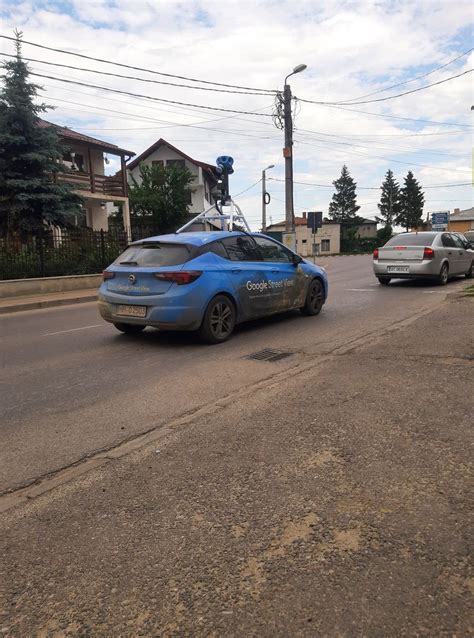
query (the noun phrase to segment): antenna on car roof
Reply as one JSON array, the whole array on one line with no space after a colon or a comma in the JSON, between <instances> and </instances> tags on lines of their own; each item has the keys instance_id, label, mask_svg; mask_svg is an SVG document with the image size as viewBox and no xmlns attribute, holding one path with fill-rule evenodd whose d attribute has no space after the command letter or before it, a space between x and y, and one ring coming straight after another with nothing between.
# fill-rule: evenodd
<instances>
[{"instance_id":1,"label":"antenna on car roof","mask_svg":"<svg viewBox=\"0 0 474 638\"><path fill-rule=\"evenodd\" d=\"M225 222L228 221L228 229L232 230L235 222L241 222L245 228L246 232L250 232L250 228L240 208L232 199L229 192L229 175L234 172L233 165L234 161L232 157L223 155L218 157L216 161L216 171L221 177L220 186L220 194L216 196L216 201L214 205L203 211L176 231L176 233L181 233L200 220L206 221L217 220L221 222L221 230L227 230ZM225 213L222 207L229 207L229 212ZM212 215L208 214L214 209L218 214Z\"/></svg>"}]
</instances>

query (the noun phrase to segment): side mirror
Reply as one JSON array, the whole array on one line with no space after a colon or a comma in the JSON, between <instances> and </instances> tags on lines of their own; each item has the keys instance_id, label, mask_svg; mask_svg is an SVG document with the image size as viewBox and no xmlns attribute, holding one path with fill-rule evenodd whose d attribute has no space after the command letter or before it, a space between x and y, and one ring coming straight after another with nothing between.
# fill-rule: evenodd
<instances>
[{"instance_id":1,"label":"side mirror","mask_svg":"<svg viewBox=\"0 0 474 638\"><path fill-rule=\"evenodd\" d=\"M304 260L299 255L293 254L292 255L292 262L294 266L296 266L302 262Z\"/></svg>"}]
</instances>

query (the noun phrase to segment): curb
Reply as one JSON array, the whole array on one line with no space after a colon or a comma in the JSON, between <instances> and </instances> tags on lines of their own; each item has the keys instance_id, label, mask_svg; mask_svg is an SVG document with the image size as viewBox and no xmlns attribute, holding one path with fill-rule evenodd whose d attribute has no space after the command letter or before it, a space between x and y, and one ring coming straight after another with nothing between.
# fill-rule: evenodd
<instances>
[{"instance_id":1,"label":"curb","mask_svg":"<svg viewBox=\"0 0 474 638\"><path fill-rule=\"evenodd\" d=\"M97 293L85 296L58 299L21 303L17 303L10 306L0 306L0 314L5 314L38 309L83 303L96 301L98 297Z\"/></svg>"}]
</instances>

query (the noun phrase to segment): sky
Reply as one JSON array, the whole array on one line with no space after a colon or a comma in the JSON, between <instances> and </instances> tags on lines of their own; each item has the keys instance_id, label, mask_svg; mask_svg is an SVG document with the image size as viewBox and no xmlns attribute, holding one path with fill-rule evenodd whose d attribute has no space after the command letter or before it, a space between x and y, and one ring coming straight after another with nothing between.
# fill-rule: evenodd
<instances>
[{"instance_id":1,"label":"sky","mask_svg":"<svg viewBox=\"0 0 474 638\"><path fill-rule=\"evenodd\" d=\"M360 216L377 217L381 181L390 168L401 185L410 169L425 191L425 212L472 207L472 133L473 75L469 74L408 95L372 102L446 79L472 69L472 35L473 13L471 0L393 0L377 1L287 0L204 2L189 0L1 0L0 5L0 35L12 36L15 28L21 30L25 41L153 71L136 71L23 44L23 57L38 60L29 64L31 71L54 78L31 77L42 86L41 100L57 107L44 118L139 153L162 137L195 159L213 164L220 154L234 157L235 174L231 176L231 192L254 229L259 229L261 217L261 173L270 163L276 166L267 171L267 189L271 197L266 219L274 223L284 219L284 187L283 132L273 125L274 91L283 89L284 79L297 64L306 64L308 69L290 78L295 119L294 146L295 214L310 210L327 211L342 164L346 164L356 183ZM145 97L126 96L61 81L65 79L135 93ZM259 90L208 91L226 87L190 81L195 79ZM149 82L95 74L92 69L153 80ZM0 54L13 54L13 42L0 38ZM46 65L46 61L84 68L80 70ZM109 173L119 169L117 158L110 156ZM150 98L182 102L187 106L160 102ZM169 86L155 81L187 85L195 88ZM370 103L345 105L334 103L366 101ZM155 72L188 78L181 81ZM333 103L313 105L302 100Z\"/></svg>"}]
</instances>

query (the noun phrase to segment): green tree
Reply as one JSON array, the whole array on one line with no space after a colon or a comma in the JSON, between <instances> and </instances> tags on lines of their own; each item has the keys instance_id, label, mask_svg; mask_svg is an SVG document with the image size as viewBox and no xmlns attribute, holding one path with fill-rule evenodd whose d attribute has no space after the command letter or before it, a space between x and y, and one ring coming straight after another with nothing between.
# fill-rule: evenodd
<instances>
[{"instance_id":1,"label":"green tree","mask_svg":"<svg viewBox=\"0 0 474 638\"><path fill-rule=\"evenodd\" d=\"M381 217L376 220L383 223L385 228L390 229L390 236L391 234L394 221L399 215L401 211L400 204L400 190L398 182L394 178L392 170L388 170L381 188L381 197L378 206L381 216Z\"/></svg>"},{"instance_id":2,"label":"green tree","mask_svg":"<svg viewBox=\"0 0 474 638\"><path fill-rule=\"evenodd\" d=\"M423 209L424 203L424 195L420 185L414 177L412 172L409 171L404 181L404 185L400 193L400 212L394 222L404 227L408 231L412 228L416 228L422 224Z\"/></svg>"},{"instance_id":3,"label":"green tree","mask_svg":"<svg viewBox=\"0 0 474 638\"><path fill-rule=\"evenodd\" d=\"M343 232L347 229L356 226L361 222L361 218L357 215L357 211L361 208L357 205L356 184L349 172L346 165L344 165L341 172L341 176L333 182L336 191L333 195L332 200L329 206L329 217L334 221L341 224L341 229Z\"/></svg>"},{"instance_id":4,"label":"green tree","mask_svg":"<svg viewBox=\"0 0 474 638\"><path fill-rule=\"evenodd\" d=\"M43 227L45 222L56 225L65 226L73 222L74 216L80 212L83 199L75 193L69 184L55 182L53 175L67 171L61 162L64 149L61 145L53 127L40 128L38 114L47 111L50 106L34 103L39 87L29 81L29 71L21 56L21 33L16 31L16 57L11 61L3 63L3 87L0 92L0 230L7 232L18 230L37 230Z\"/></svg>"},{"instance_id":5,"label":"green tree","mask_svg":"<svg viewBox=\"0 0 474 638\"><path fill-rule=\"evenodd\" d=\"M190 186L193 180L193 175L188 169L175 166L165 167L161 165L148 166L142 163L140 167L139 180L132 178L129 188L129 197L132 219L143 221L152 225L157 232L162 233L174 232L176 228L187 220L189 214Z\"/></svg>"}]
</instances>

